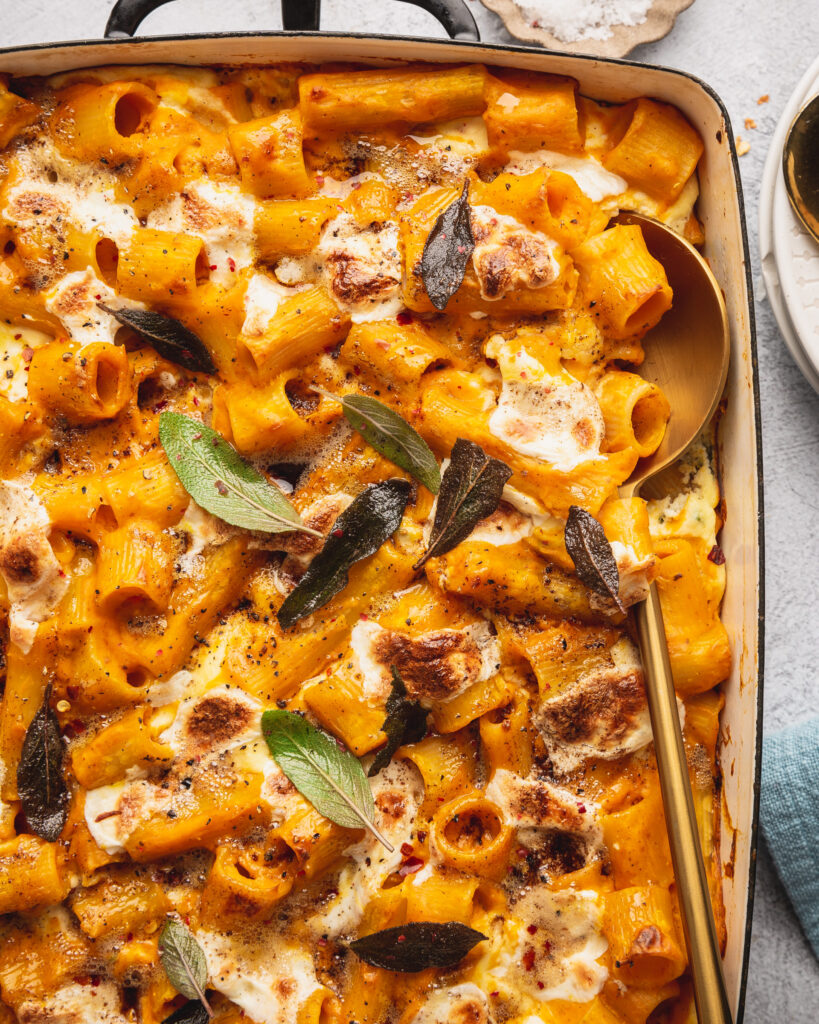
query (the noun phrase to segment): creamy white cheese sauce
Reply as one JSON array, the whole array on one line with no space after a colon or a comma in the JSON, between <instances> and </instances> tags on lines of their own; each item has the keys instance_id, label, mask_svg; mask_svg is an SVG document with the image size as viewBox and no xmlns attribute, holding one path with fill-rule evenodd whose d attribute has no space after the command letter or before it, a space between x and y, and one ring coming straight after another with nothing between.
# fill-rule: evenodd
<instances>
[{"instance_id":1,"label":"creamy white cheese sauce","mask_svg":"<svg viewBox=\"0 0 819 1024\"><path fill-rule=\"evenodd\" d=\"M490 1011L487 996L475 983L468 982L431 992L418 1012L409 1024L493 1024L494 1019Z\"/></svg>"},{"instance_id":2,"label":"creamy white cheese sauce","mask_svg":"<svg viewBox=\"0 0 819 1024\"><path fill-rule=\"evenodd\" d=\"M560 999L572 1002L588 1002L601 991L609 972L598 960L607 950L609 944L601 932L602 907L600 898L593 891L551 892L544 886L536 885L513 905L506 923L503 946L499 949L497 965L489 973L536 1002L547 1002Z\"/></svg>"},{"instance_id":3,"label":"creamy white cheese sauce","mask_svg":"<svg viewBox=\"0 0 819 1024\"><path fill-rule=\"evenodd\" d=\"M217 932L200 929L195 934L205 954L210 985L235 1003L257 1024L293 1024L299 1017L299 1011L309 997L321 987L317 979L312 959L306 951L291 943L271 927L261 925L243 932L240 928Z\"/></svg>"},{"instance_id":4,"label":"creamy white cheese sauce","mask_svg":"<svg viewBox=\"0 0 819 1024\"><path fill-rule=\"evenodd\" d=\"M69 582L66 573L62 571L49 541L51 525L47 511L34 491L25 483L0 480L0 566L10 603L9 620L10 638L25 654L29 652L36 636L38 625L53 613L68 588Z\"/></svg>"},{"instance_id":5,"label":"creamy white cheese sauce","mask_svg":"<svg viewBox=\"0 0 819 1024\"><path fill-rule=\"evenodd\" d=\"M89 267L82 271L76 271L64 276L46 293L45 304L48 311L58 317L71 339L83 345L94 343L114 343L115 337L122 325L111 315L99 307L100 302L113 308L125 307L145 309L144 303L124 299L112 288L98 278Z\"/></svg>"},{"instance_id":6,"label":"creamy white cheese sauce","mask_svg":"<svg viewBox=\"0 0 819 1024\"><path fill-rule=\"evenodd\" d=\"M497 360L503 376L503 387L496 407L489 419L490 432L518 453L551 463L559 471L570 472L584 461L599 456L605 429L602 413L594 393L584 384L565 373L560 377L553 377L518 344L495 336L486 346L486 355Z\"/></svg>"},{"instance_id":7,"label":"creamy white cheese sauce","mask_svg":"<svg viewBox=\"0 0 819 1024\"><path fill-rule=\"evenodd\" d=\"M256 201L236 185L203 180L187 184L183 192L149 214L147 224L148 228L189 234L200 238L204 244L210 269L210 281L228 287L236 283L238 273L254 263L254 222Z\"/></svg>"},{"instance_id":8,"label":"creamy white cheese sauce","mask_svg":"<svg viewBox=\"0 0 819 1024\"><path fill-rule=\"evenodd\" d=\"M619 196L628 189L628 184L624 178L607 170L597 159L589 155L581 157L541 149L527 152L511 151L508 155L504 170L519 175L529 174L543 166L569 175L589 199L595 202L599 202L609 197Z\"/></svg>"}]
</instances>

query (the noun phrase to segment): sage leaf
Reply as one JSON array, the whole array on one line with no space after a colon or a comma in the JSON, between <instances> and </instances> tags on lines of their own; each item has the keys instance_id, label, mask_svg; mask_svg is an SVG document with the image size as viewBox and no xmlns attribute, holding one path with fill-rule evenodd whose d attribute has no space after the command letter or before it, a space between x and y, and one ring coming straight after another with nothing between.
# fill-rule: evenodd
<instances>
[{"instance_id":1,"label":"sage leaf","mask_svg":"<svg viewBox=\"0 0 819 1024\"><path fill-rule=\"evenodd\" d=\"M409 496L411 485L408 481L395 478L367 486L335 521L320 552L314 557L301 579L279 608L277 618L282 627L286 629L323 606L348 583L348 570L356 562L374 553L393 534L400 524Z\"/></svg>"},{"instance_id":2,"label":"sage leaf","mask_svg":"<svg viewBox=\"0 0 819 1024\"><path fill-rule=\"evenodd\" d=\"M29 828L37 835L49 842L55 842L60 836L68 815L68 793L63 771L64 748L57 717L50 705L51 684L46 687L42 702L26 732L17 769L17 786L23 812Z\"/></svg>"},{"instance_id":3,"label":"sage leaf","mask_svg":"<svg viewBox=\"0 0 819 1024\"><path fill-rule=\"evenodd\" d=\"M158 945L160 961L171 984L176 990L189 999L199 1001L209 1017L213 1015L205 994L208 974L207 963L204 952L190 930L181 921L168 917L159 936Z\"/></svg>"},{"instance_id":4,"label":"sage leaf","mask_svg":"<svg viewBox=\"0 0 819 1024\"><path fill-rule=\"evenodd\" d=\"M394 848L374 826L375 806L370 785L358 759L331 736L313 726L299 714L279 709L271 709L262 714L262 732L273 758L298 791L310 801L318 812L332 822L348 828L367 828L391 853Z\"/></svg>"},{"instance_id":5,"label":"sage leaf","mask_svg":"<svg viewBox=\"0 0 819 1024\"><path fill-rule=\"evenodd\" d=\"M571 505L564 531L564 540L567 551L573 561L577 575L584 585L599 595L610 598L621 612L625 614L625 608L619 596L619 572L611 546L600 523L580 506Z\"/></svg>"},{"instance_id":6,"label":"sage leaf","mask_svg":"<svg viewBox=\"0 0 819 1024\"><path fill-rule=\"evenodd\" d=\"M278 488L273 485L216 432L193 418L175 412L162 412L159 419L159 437L171 465L184 488L199 505L226 522L237 527L269 533L300 531L321 537L321 533L304 525L298 513Z\"/></svg>"},{"instance_id":7,"label":"sage leaf","mask_svg":"<svg viewBox=\"0 0 819 1024\"><path fill-rule=\"evenodd\" d=\"M162 1024L208 1024L209 1018L208 1012L199 1000L189 1000L170 1015L163 1020Z\"/></svg>"},{"instance_id":8,"label":"sage leaf","mask_svg":"<svg viewBox=\"0 0 819 1024\"><path fill-rule=\"evenodd\" d=\"M454 201L439 215L425 242L421 263L421 276L429 298L436 309L443 310L462 282L475 246L471 225L468 197L469 180L466 180L460 197Z\"/></svg>"},{"instance_id":9,"label":"sage leaf","mask_svg":"<svg viewBox=\"0 0 819 1024\"><path fill-rule=\"evenodd\" d=\"M487 939L486 935L459 922L446 922L440 923L418 922L385 929L363 937L350 943L349 947L364 963L392 971L406 973L416 973L431 967L444 968L454 966L478 943Z\"/></svg>"},{"instance_id":10,"label":"sage leaf","mask_svg":"<svg viewBox=\"0 0 819 1024\"><path fill-rule=\"evenodd\" d=\"M480 446L470 441L458 438L452 450L450 463L443 474L428 549L414 567L417 571L429 558L440 556L451 550L471 533L477 523L494 512L500 503L504 485L513 472L506 464L487 455Z\"/></svg>"},{"instance_id":11,"label":"sage leaf","mask_svg":"<svg viewBox=\"0 0 819 1024\"><path fill-rule=\"evenodd\" d=\"M435 494L439 492L441 479L439 467L434 455L425 441L405 419L392 409L373 398L363 395L350 395L339 398L329 395L341 403L345 417L350 425L377 451L405 471Z\"/></svg>"},{"instance_id":12,"label":"sage leaf","mask_svg":"<svg viewBox=\"0 0 819 1024\"><path fill-rule=\"evenodd\" d=\"M381 729L387 734L387 742L377 753L368 772L368 777L373 777L389 764L393 756L400 746L422 740L427 732L427 720L428 712L418 702L407 699L405 684L396 667L391 667L393 681L391 693L385 705L386 717Z\"/></svg>"},{"instance_id":13,"label":"sage leaf","mask_svg":"<svg viewBox=\"0 0 819 1024\"><path fill-rule=\"evenodd\" d=\"M177 320L154 311L129 308L125 307L119 308L110 307L102 302L97 302L98 307L132 330L151 345L161 356L191 371L209 374L216 374L217 370L209 351L201 339Z\"/></svg>"}]
</instances>

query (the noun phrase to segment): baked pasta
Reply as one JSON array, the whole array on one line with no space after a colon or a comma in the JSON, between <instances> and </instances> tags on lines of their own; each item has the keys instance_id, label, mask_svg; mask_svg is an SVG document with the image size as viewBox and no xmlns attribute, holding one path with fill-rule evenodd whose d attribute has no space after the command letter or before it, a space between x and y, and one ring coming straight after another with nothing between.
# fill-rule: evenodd
<instances>
[{"instance_id":1,"label":"baked pasta","mask_svg":"<svg viewBox=\"0 0 819 1024\"><path fill-rule=\"evenodd\" d=\"M0 1024L153 1024L212 1020L253 1024L691 1024L695 1019L642 675L627 610L658 582L716 919L724 934L719 872L717 732L731 649L718 615L725 582L713 440L707 436L679 466L662 500L617 496L639 459L657 450L671 410L663 392L640 376L644 337L674 302L671 287L636 226L610 223L619 209L644 211L701 243L695 208L701 138L676 108L646 97L616 107L585 97L574 80L475 65L373 68L277 66L252 68L112 67L0 84L0 555L4 690L0 712ZM577 560L577 530L599 569Z\"/></svg>"}]
</instances>

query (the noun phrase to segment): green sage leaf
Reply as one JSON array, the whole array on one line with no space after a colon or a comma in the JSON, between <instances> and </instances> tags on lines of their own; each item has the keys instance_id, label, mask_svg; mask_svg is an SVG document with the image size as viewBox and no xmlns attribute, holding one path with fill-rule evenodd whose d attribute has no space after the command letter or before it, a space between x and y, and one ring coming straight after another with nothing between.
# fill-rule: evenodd
<instances>
[{"instance_id":1,"label":"green sage leaf","mask_svg":"<svg viewBox=\"0 0 819 1024\"><path fill-rule=\"evenodd\" d=\"M611 546L600 523L585 510L573 504L570 508L564 532L564 540L567 551L573 561L577 575L583 584L596 593L612 600L621 613L626 611L619 594L619 571Z\"/></svg>"},{"instance_id":2,"label":"green sage leaf","mask_svg":"<svg viewBox=\"0 0 819 1024\"><path fill-rule=\"evenodd\" d=\"M382 930L363 937L350 943L349 947L364 963L392 971L406 973L416 973L430 967L447 968L459 963L474 946L487 939L486 935L459 922L444 922L440 923L416 922Z\"/></svg>"},{"instance_id":3,"label":"green sage leaf","mask_svg":"<svg viewBox=\"0 0 819 1024\"><path fill-rule=\"evenodd\" d=\"M158 944L160 961L170 982L177 991L191 1000L197 999L210 1017L212 1012L205 994L208 976L207 961L203 950L189 929L181 921L168 917L159 936Z\"/></svg>"},{"instance_id":4,"label":"green sage leaf","mask_svg":"<svg viewBox=\"0 0 819 1024\"><path fill-rule=\"evenodd\" d=\"M400 524L410 493L410 484L407 480L392 479L367 486L333 524L322 549L313 559L301 579L279 608L277 618L282 627L286 629L323 606L347 584L349 568L356 562L374 553L393 534Z\"/></svg>"},{"instance_id":5,"label":"green sage leaf","mask_svg":"<svg viewBox=\"0 0 819 1024\"><path fill-rule=\"evenodd\" d=\"M427 720L428 712L416 701L407 699L404 681L396 668L391 666L393 681L391 693L386 703L386 717L382 727L387 736L387 742L377 753L368 772L368 777L373 777L389 764L394 754L402 745L420 741L427 734Z\"/></svg>"},{"instance_id":6,"label":"green sage leaf","mask_svg":"<svg viewBox=\"0 0 819 1024\"><path fill-rule=\"evenodd\" d=\"M440 472L436 459L430 448L414 428L395 411L373 398L362 395L348 395L340 399L345 417L350 424L372 447L425 486L434 494L438 493L441 481Z\"/></svg>"},{"instance_id":7,"label":"green sage leaf","mask_svg":"<svg viewBox=\"0 0 819 1024\"><path fill-rule=\"evenodd\" d=\"M159 437L172 467L186 490L201 507L234 526L270 533L301 531L316 536L323 534L304 525L298 513L282 493L246 460L219 434L193 418L175 412L162 412L159 421Z\"/></svg>"},{"instance_id":8,"label":"green sage leaf","mask_svg":"<svg viewBox=\"0 0 819 1024\"><path fill-rule=\"evenodd\" d=\"M45 690L42 703L26 732L17 769L17 785L23 811L29 828L37 835L49 842L55 842L60 836L68 815L68 793L63 771L64 748L58 720L50 705L51 689L50 683Z\"/></svg>"},{"instance_id":9,"label":"green sage leaf","mask_svg":"<svg viewBox=\"0 0 819 1024\"><path fill-rule=\"evenodd\" d=\"M472 232L468 196L469 180L464 183L462 195L450 204L438 217L425 242L421 263L421 274L428 296L436 309L443 310L463 281L468 263L473 253L475 245Z\"/></svg>"},{"instance_id":10,"label":"green sage leaf","mask_svg":"<svg viewBox=\"0 0 819 1024\"><path fill-rule=\"evenodd\" d=\"M300 715L286 710L272 709L262 714L262 732L273 758L298 791L310 801L318 812L334 823L350 828L366 828L392 853L393 847L375 827L375 805L370 785L358 759L331 736L313 726Z\"/></svg>"},{"instance_id":11,"label":"green sage leaf","mask_svg":"<svg viewBox=\"0 0 819 1024\"><path fill-rule=\"evenodd\" d=\"M151 345L161 356L191 371L211 374L215 374L217 370L209 351L200 338L177 320L154 311L129 308L115 308L98 301L98 307L132 330Z\"/></svg>"},{"instance_id":12,"label":"green sage leaf","mask_svg":"<svg viewBox=\"0 0 819 1024\"><path fill-rule=\"evenodd\" d=\"M478 444L459 438L452 449L450 463L443 475L429 544L426 552L413 568L420 569L429 558L440 556L451 550L469 535L480 520L492 514L499 505L505 484L513 472L504 462L488 456Z\"/></svg>"}]
</instances>

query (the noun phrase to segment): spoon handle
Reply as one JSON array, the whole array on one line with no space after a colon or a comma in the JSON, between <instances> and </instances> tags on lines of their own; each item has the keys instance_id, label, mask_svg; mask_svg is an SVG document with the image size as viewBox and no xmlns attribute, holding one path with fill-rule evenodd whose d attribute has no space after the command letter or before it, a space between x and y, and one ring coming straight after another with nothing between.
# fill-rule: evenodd
<instances>
[{"instance_id":1,"label":"spoon handle","mask_svg":"<svg viewBox=\"0 0 819 1024\"><path fill-rule=\"evenodd\" d=\"M684 749L657 585L652 584L647 599L636 606L634 610L646 682L646 687L669 840L698 1016L700 1024L731 1024L732 1018L725 989L720 955Z\"/></svg>"}]
</instances>

